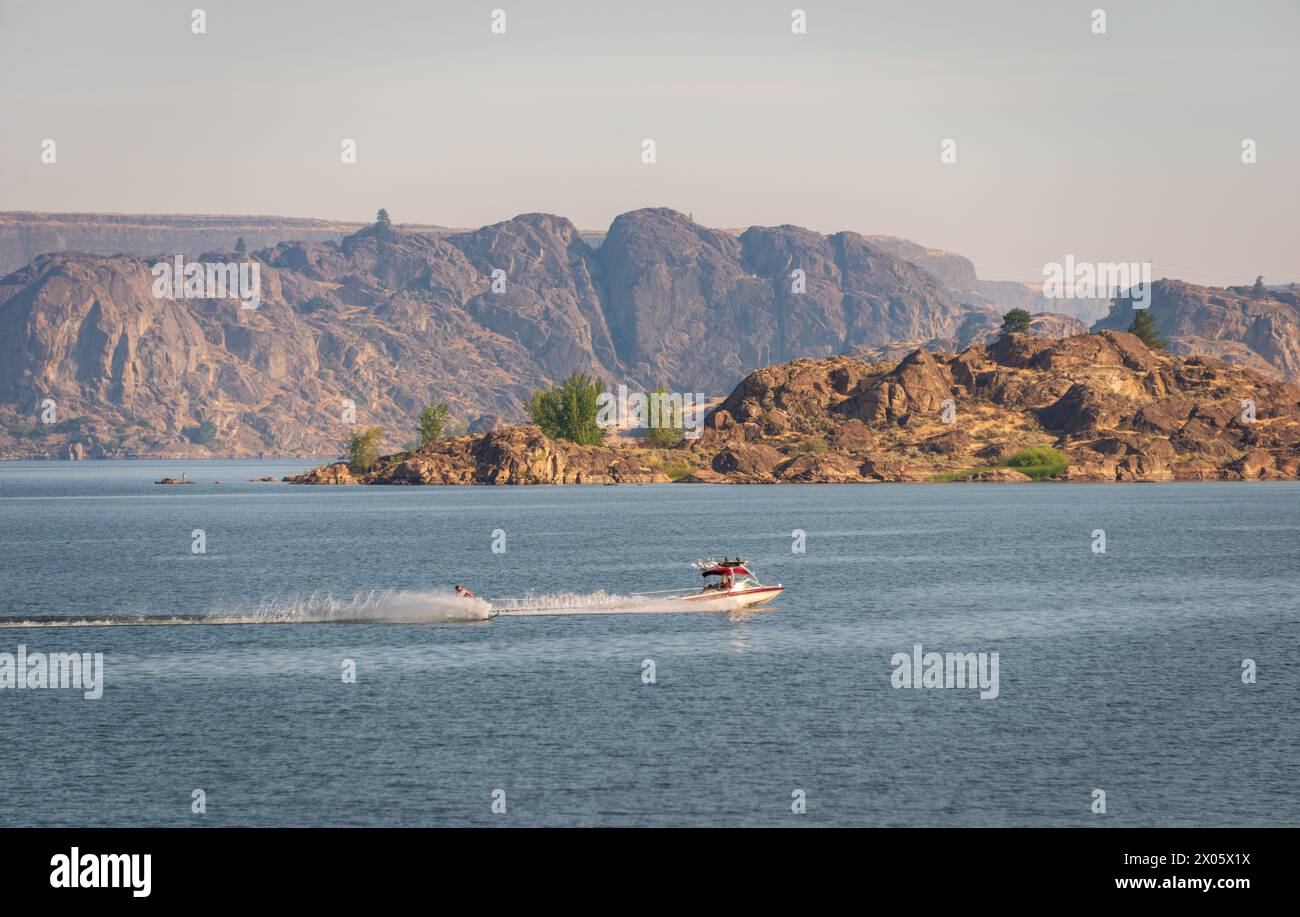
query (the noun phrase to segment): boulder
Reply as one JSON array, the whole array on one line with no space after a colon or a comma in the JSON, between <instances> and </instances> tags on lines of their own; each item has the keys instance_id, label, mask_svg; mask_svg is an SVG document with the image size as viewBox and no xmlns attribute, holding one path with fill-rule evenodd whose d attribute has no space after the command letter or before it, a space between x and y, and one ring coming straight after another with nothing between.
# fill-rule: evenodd
<instances>
[{"instance_id":1,"label":"boulder","mask_svg":"<svg viewBox=\"0 0 1300 917\"><path fill-rule=\"evenodd\" d=\"M787 458L780 452L771 446L756 444L733 444L726 447L715 456L712 462L713 470L726 474L759 475L769 475Z\"/></svg>"},{"instance_id":2,"label":"boulder","mask_svg":"<svg viewBox=\"0 0 1300 917\"><path fill-rule=\"evenodd\" d=\"M1054 404L1037 412L1038 418L1046 428L1070 434L1077 434L1089 430L1113 428L1132 405L1121 397L1084 383L1076 383Z\"/></svg>"},{"instance_id":3,"label":"boulder","mask_svg":"<svg viewBox=\"0 0 1300 917\"><path fill-rule=\"evenodd\" d=\"M1269 454L1261 451L1251 451L1228 465L1228 470L1235 476L1245 479L1257 479L1275 476L1275 470L1272 458Z\"/></svg>"},{"instance_id":4,"label":"boulder","mask_svg":"<svg viewBox=\"0 0 1300 917\"><path fill-rule=\"evenodd\" d=\"M833 449L840 452L849 453L864 451L871 448L875 439L871 430L859 420L850 419L835 427L827 436L828 445Z\"/></svg>"},{"instance_id":5,"label":"boulder","mask_svg":"<svg viewBox=\"0 0 1300 917\"><path fill-rule=\"evenodd\" d=\"M865 383L865 388L851 400L844 410L846 415L872 425L882 424L887 421L900 421L915 413L938 414L944 401L953 397L951 386L952 379L945 363L941 365L928 351L918 350L906 357L894 370L883 376L874 378Z\"/></svg>"},{"instance_id":6,"label":"boulder","mask_svg":"<svg viewBox=\"0 0 1300 917\"><path fill-rule=\"evenodd\" d=\"M1189 398L1181 397L1152 403L1142 406L1135 414L1131 425L1136 430L1170 436L1178 432L1189 417L1194 404Z\"/></svg>"},{"instance_id":7,"label":"boulder","mask_svg":"<svg viewBox=\"0 0 1300 917\"><path fill-rule=\"evenodd\" d=\"M971 450L972 442L970 436L961 430L954 429L928 438L919 443L919 447L922 451L940 455L946 455L963 454Z\"/></svg>"},{"instance_id":8,"label":"boulder","mask_svg":"<svg viewBox=\"0 0 1300 917\"><path fill-rule=\"evenodd\" d=\"M859 482L864 480L859 471L859 463L844 455L828 453L824 454L803 454L785 462L775 468L775 475L779 480L794 482L824 482L828 483Z\"/></svg>"},{"instance_id":9,"label":"boulder","mask_svg":"<svg viewBox=\"0 0 1300 917\"><path fill-rule=\"evenodd\" d=\"M860 465L859 472L863 477L881 481L888 481L895 482L911 480L912 476L906 463L901 460L888 458L883 457L868 457Z\"/></svg>"},{"instance_id":10,"label":"boulder","mask_svg":"<svg viewBox=\"0 0 1300 917\"><path fill-rule=\"evenodd\" d=\"M351 484L358 483L357 479L353 476L345 462L338 462L329 465L321 466L299 475L285 477L285 482L303 484Z\"/></svg>"},{"instance_id":11,"label":"boulder","mask_svg":"<svg viewBox=\"0 0 1300 917\"><path fill-rule=\"evenodd\" d=\"M964 482L987 483L1029 482L1034 480L1023 473L1011 468L992 468L979 471L969 477L957 479Z\"/></svg>"}]
</instances>

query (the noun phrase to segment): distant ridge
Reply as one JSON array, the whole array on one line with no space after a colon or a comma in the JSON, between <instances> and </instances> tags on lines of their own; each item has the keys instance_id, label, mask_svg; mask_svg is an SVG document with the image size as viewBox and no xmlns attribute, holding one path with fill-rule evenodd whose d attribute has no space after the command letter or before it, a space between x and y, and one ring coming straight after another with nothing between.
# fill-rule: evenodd
<instances>
[{"instance_id":1,"label":"distant ridge","mask_svg":"<svg viewBox=\"0 0 1300 917\"><path fill-rule=\"evenodd\" d=\"M363 223L307 218L247 215L75 213L0 212L0 276L19 269L41 254L74 251L102 254L150 255L165 251L195 257L204 251L232 249L237 239L243 237L249 249L266 248L287 240L315 241L338 240L367 226ZM447 232L445 227L426 225L403 227L424 232Z\"/></svg>"}]
</instances>

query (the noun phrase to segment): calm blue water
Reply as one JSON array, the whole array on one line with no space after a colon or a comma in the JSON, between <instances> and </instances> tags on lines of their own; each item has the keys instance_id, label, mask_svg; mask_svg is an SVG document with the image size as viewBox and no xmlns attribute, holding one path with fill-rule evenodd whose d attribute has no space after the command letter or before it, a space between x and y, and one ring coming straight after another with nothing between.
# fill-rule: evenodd
<instances>
[{"instance_id":1,"label":"calm blue water","mask_svg":"<svg viewBox=\"0 0 1300 917\"><path fill-rule=\"evenodd\" d=\"M0 824L202 825L680 824L997 825L1295 824L1299 819L1300 485L1292 484L452 488L319 488L245 483L250 477L301 470L307 463L191 462L0 463L0 652L103 652L104 696L91 702L74 690L0 690ZM654 603L601 597L694 584L694 558L741 551L762 577L788 587L773 610L746 615L653 613ZM980 701L977 690L895 690L889 658L918 642L933 651L999 652L1000 696ZM456 581L510 608L563 608L570 613L449 621L463 606L447 592ZM165 489L151 481L184 470L201 485ZM1258 684L1241 683L1242 659L1257 660ZM790 813L792 790L807 792L807 815ZM1106 790L1106 815L1091 814L1093 788ZM193 789L206 791L207 814L191 814ZM793 529L806 530L807 553L791 553ZM506 815L490 813L493 790L505 790ZM1105 529L1108 553L1092 553L1092 531ZM206 554L191 553L193 529L205 531ZM654 660L656 684L642 684L645 659ZM346 658L357 666L355 685L340 677ZM504 530L506 553L492 553L495 529ZM34 627L83 620L115 626Z\"/></svg>"}]
</instances>

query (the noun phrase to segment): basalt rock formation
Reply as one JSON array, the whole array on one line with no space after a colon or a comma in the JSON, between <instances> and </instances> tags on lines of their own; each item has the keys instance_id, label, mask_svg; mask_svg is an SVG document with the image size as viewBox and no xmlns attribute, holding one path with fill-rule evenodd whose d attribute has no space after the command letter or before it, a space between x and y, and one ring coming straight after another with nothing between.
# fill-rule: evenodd
<instances>
[{"instance_id":1,"label":"basalt rock formation","mask_svg":"<svg viewBox=\"0 0 1300 917\"><path fill-rule=\"evenodd\" d=\"M597 250L565 218L533 213L471 232L432 232L370 227L335 241L286 241L243 257L225 248L200 255L202 263L254 260L260 271L261 305L243 310L235 298L155 298L151 266L176 256L45 254L0 281L0 456L55 456L329 454L339 449L355 425L385 427L391 449L414 435L418 413L432 401L445 401L461 422L489 414L517 420L532 392L578 370L617 384L713 394L729 390L744 374L771 360L833 353L897 337L926 339L952 333L964 313L932 275L848 232L827 237L794 227L754 228L739 236L701 226L678 212L655 208L620 215ZM795 270L806 272L806 292L792 292Z\"/></svg>"},{"instance_id":2,"label":"basalt rock formation","mask_svg":"<svg viewBox=\"0 0 1300 917\"><path fill-rule=\"evenodd\" d=\"M508 427L480 437L465 436L383 459L365 475L353 478L342 464L324 466L293 480L300 483L614 483L666 481L733 483L926 481L952 479L998 482L1030 480L1006 461L1021 450L1049 445L1064 454L1069 464L1057 477L1069 481L1130 481L1296 479L1300 474L1300 388L1214 358L1188 357L1152 350L1131 334L1111 331L1054 340L1020 334L953 353L916 351L897 363L844 356L797 360L751 372L707 418L702 436L671 449L585 447L551 441L535 427Z\"/></svg>"},{"instance_id":3,"label":"basalt rock formation","mask_svg":"<svg viewBox=\"0 0 1300 917\"><path fill-rule=\"evenodd\" d=\"M1212 356L1293 381L1300 380L1300 291L1294 288L1253 291L1248 287L1214 288L1163 279L1152 283L1149 309L1158 333L1169 342L1169 349L1176 353ZM1128 328L1134 316L1131 299L1121 298L1112 304L1110 312L1093 326L1095 330Z\"/></svg>"}]
</instances>

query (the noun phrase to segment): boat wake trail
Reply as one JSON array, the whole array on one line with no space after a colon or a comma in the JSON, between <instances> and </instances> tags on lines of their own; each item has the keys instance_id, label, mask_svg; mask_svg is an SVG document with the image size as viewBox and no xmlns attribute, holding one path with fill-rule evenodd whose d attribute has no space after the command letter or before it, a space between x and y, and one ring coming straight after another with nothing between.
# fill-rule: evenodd
<instances>
[{"instance_id":1,"label":"boat wake trail","mask_svg":"<svg viewBox=\"0 0 1300 917\"><path fill-rule=\"evenodd\" d=\"M621 614L647 613L652 614L698 612L708 609L664 597L625 596L598 591L593 593L527 594L523 596L493 601L492 611L503 617Z\"/></svg>"},{"instance_id":2,"label":"boat wake trail","mask_svg":"<svg viewBox=\"0 0 1300 917\"><path fill-rule=\"evenodd\" d=\"M469 599L449 591L423 591L383 589L357 593L348 598L336 597L329 593L316 593L303 598L265 600L250 609L215 609L204 614L188 615L108 615L29 618L25 617L0 617L0 628L104 627L113 626L260 625L341 623L385 623L416 624L482 621L492 617L492 605L478 598Z\"/></svg>"},{"instance_id":3,"label":"boat wake trail","mask_svg":"<svg viewBox=\"0 0 1300 917\"><path fill-rule=\"evenodd\" d=\"M384 589L355 594L349 599L339 599L329 594L314 594L305 600L262 602L254 615L255 623L328 623L341 622L408 623L412 624L486 620L491 617L492 606L482 599L465 597L446 590L421 591Z\"/></svg>"}]
</instances>

